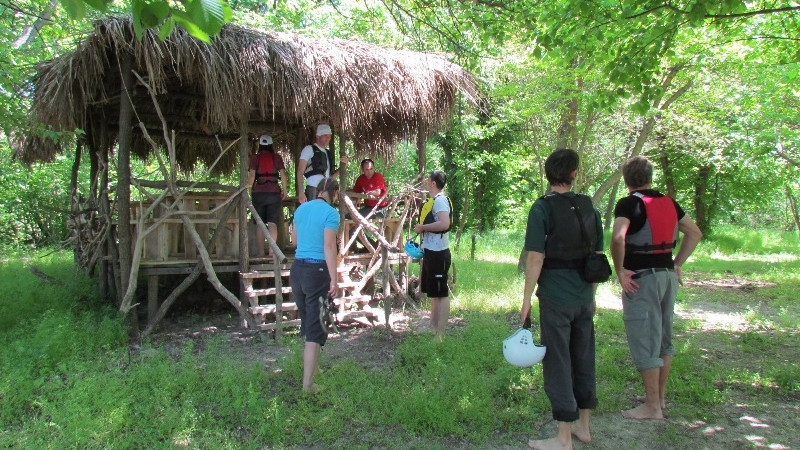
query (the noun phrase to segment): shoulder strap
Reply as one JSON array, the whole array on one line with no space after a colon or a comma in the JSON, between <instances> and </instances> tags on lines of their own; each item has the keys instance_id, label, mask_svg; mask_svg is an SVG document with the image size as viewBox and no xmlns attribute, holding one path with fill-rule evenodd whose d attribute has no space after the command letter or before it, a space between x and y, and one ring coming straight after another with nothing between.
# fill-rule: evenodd
<instances>
[{"instance_id":1,"label":"shoulder strap","mask_svg":"<svg viewBox=\"0 0 800 450\"><path fill-rule=\"evenodd\" d=\"M582 245L587 251L587 253L591 253L590 242L587 242L587 233L585 229L583 220L578 210L578 206L573 198L566 196L565 197L570 203L578 221L581 233L581 237Z\"/></svg>"}]
</instances>

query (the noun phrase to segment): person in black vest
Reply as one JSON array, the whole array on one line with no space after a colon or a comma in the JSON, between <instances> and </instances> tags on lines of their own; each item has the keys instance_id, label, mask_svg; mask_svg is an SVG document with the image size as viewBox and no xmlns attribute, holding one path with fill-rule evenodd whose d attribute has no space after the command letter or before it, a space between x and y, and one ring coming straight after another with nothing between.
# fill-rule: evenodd
<instances>
[{"instance_id":1,"label":"person in black vest","mask_svg":"<svg viewBox=\"0 0 800 450\"><path fill-rule=\"evenodd\" d=\"M528 441L529 447L539 449L571 449L573 435L585 443L591 442L589 421L591 412L598 404L595 373L595 338L593 321L596 285L585 281L581 275L587 248L600 253L603 248L601 220L589 197L571 192L571 186L576 177L580 156L572 149L558 149L549 155L545 163L546 177L553 191L535 201L529 212L524 247L527 253L523 301L519 316L524 320L530 316L532 295L538 282L539 315L541 334L541 343L547 347L543 362L544 389L550 401L553 417L558 423L558 435L554 438Z\"/></svg>"},{"instance_id":2,"label":"person in black vest","mask_svg":"<svg viewBox=\"0 0 800 450\"><path fill-rule=\"evenodd\" d=\"M258 153L252 156L249 163L249 175L248 188L250 192L253 205L263 222L268 226L270 234L273 240L277 241L277 225L282 200L286 197L287 178L283 159L279 154L275 153L271 136L264 134L259 139L259 148ZM256 226L257 246L257 256L265 256L265 237L261 228Z\"/></svg>"},{"instance_id":3,"label":"person in black vest","mask_svg":"<svg viewBox=\"0 0 800 450\"><path fill-rule=\"evenodd\" d=\"M673 199L651 189L653 166L645 157L638 156L628 160L623 167L623 177L630 194L617 202L612 234L611 253L618 279L622 288L623 317L629 346L634 362L642 377L645 390L644 403L621 414L628 419L663 419L663 409L666 405L665 389L675 348L672 342L672 327L674 302L681 279L681 268L691 254L702 237L701 230ZM684 235L674 262L672 256L679 230Z\"/></svg>"},{"instance_id":4,"label":"person in black vest","mask_svg":"<svg viewBox=\"0 0 800 450\"><path fill-rule=\"evenodd\" d=\"M334 155L328 147L332 138L332 130L329 124L319 124L316 129L316 138L315 142L304 147L301 151L297 164L296 186L298 202L302 204L309 200L316 200L316 190L319 183L322 179L330 177L334 178L338 177L338 169L334 170ZM343 156L339 159L341 164L347 164L347 158ZM303 180L306 180L306 187L303 189Z\"/></svg>"}]
</instances>

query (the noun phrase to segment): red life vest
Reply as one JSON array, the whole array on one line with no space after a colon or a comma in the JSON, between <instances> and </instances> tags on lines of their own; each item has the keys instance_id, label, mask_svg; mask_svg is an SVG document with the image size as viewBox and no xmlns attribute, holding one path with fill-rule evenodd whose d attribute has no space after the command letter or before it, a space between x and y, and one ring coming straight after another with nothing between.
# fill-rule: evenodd
<instances>
[{"instance_id":1,"label":"red life vest","mask_svg":"<svg viewBox=\"0 0 800 450\"><path fill-rule=\"evenodd\" d=\"M256 176L255 180L257 184L264 184L269 182L273 183L277 183L277 177L278 173L275 169L275 153L267 151L262 151L257 154L258 158L258 168L256 171Z\"/></svg>"},{"instance_id":2,"label":"red life vest","mask_svg":"<svg viewBox=\"0 0 800 450\"><path fill-rule=\"evenodd\" d=\"M654 254L671 253L676 246L678 233L678 225L677 212L672 199L668 196L654 197L647 196L639 192L631 194L641 199L645 206L646 218L644 226L638 232L626 235L626 250L640 254Z\"/></svg>"}]
</instances>

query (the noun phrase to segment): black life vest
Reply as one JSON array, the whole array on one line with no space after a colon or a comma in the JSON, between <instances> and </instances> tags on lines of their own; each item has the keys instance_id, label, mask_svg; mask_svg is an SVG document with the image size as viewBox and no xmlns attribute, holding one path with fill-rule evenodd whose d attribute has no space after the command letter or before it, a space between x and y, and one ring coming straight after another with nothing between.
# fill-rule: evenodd
<instances>
[{"instance_id":1,"label":"black life vest","mask_svg":"<svg viewBox=\"0 0 800 450\"><path fill-rule=\"evenodd\" d=\"M277 183L277 179L278 173L275 169L275 154L272 152L266 151L262 151L257 154L258 158L258 166L256 173L255 182L260 185L268 183Z\"/></svg>"},{"instance_id":2,"label":"black life vest","mask_svg":"<svg viewBox=\"0 0 800 450\"><path fill-rule=\"evenodd\" d=\"M332 154L329 149L327 152L321 149L315 144L311 144L313 155L306 168L304 175L305 179L315 175L321 175L325 176L329 174L328 170L334 166Z\"/></svg>"},{"instance_id":3,"label":"black life vest","mask_svg":"<svg viewBox=\"0 0 800 450\"><path fill-rule=\"evenodd\" d=\"M646 219L642 228L638 232L626 235L626 252L641 254L654 254L671 253L676 246L678 233L678 224L677 211L671 198L667 196L655 197L647 196L639 192L633 192L632 195L641 199L645 207Z\"/></svg>"},{"instance_id":4,"label":"black life vest","mask_svg":"<svg viewBox=\"0 0 800 450\"><path fill-rule=\"evenodd\" d=\"M573 200L562 194L552 193L539 198L550 206L548 229L545 246L545 258L543 264L543 269L579 269L583 268L586 255L593 252L598 239L596 214L590 198L582 194L576 194ZM582 237L585 231L587 241L585 246ZM579 216L582 223L577 220Z\"/></svg>"},{"instance_id":5,"label":"black life vest","mask_svg":"<svg viewBox=\"0 0 800 450\"><path fill-rule=\"evenodd\" d=\"M439 193L434 197L429 197L423 205L420 212L419 223L422 224L429 224L435 222L435 214L433 214L433 207L435 198L444 194ZM446 230L432 233L443 234L449 231L453 225L453 205L449 197L445 196L449 205L449 212L450 224Z\"/></svg>"}]
</instances>

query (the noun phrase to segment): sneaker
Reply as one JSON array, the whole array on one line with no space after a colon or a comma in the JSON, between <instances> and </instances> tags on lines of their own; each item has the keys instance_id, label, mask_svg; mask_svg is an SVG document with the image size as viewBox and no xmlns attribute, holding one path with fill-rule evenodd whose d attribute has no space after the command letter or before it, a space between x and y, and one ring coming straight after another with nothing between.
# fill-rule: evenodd
<instances>
[{"instance_id":1,"label":"sneaker","mask_svg":"<svg viewBox=\"0 0 800 450\"><path fill-rule=\"evenodd\" d=\"M337 309L333 301L332 297L328 296L327 299L321 295L318 300L320 309L320 323L323 330L326 334L331 332L338 333L338 329L336 325L336 317Z\"/></svg>"}]
</instances>

